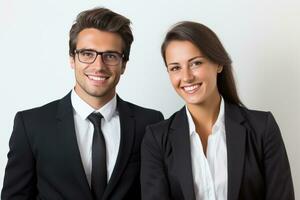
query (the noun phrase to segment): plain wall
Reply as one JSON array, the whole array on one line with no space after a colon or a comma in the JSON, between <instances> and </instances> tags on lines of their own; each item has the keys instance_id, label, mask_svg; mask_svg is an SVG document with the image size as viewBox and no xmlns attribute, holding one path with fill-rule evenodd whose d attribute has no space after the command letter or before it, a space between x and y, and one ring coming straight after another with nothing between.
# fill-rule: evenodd
<instances>
[{"instance_id":1,"label":"plain wall","mask_svg":"<svg viewBox=\"0 0 300 200\"><path fill-rule=\"evenodd\" d=\"M296 194L296 199L300 198L300 161L297 157L299 141L300 105L300 86L298 79L300 72L300 1L296 0L273 1L269 0L228 1L174 0L170 1L162 0L143 1L139 0L111 0L101 1L91 0L87 1L79 0L68 1L58 0L0 0L0 88L1 94L0 113L0 188L2 188L4 171L7 160L8 143L12 130L14 116L17 111L39 106L51 101L62 97L71 90L74 84L74 76L69 64L68 51L68 32L77 14L84 10L99 6L104 6L131 18L133 31L135 38L126 71L119 84L118 93L124 99L143 106L161 110L167 118L185 104L176 94L171 87L160 53L160 46L164 36L169 27L176 22L184 20L193 20L203 23L216 32L231 56L240 95L242 100L248 108L272 111L281 129L290 162Z\"/></svg>"}]
</instances>

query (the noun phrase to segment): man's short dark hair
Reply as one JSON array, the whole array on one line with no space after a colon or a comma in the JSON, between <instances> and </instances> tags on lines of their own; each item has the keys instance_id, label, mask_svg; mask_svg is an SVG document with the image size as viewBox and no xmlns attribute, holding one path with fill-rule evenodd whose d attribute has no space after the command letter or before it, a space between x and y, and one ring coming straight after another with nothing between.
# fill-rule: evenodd
<instances>
[{"instance_id":1,"label":"man's short dark hair","mask_svg":"<svg viewBox=\"0 0 300 200\"><path fill-rule=\"evenodd\" d=\"M123 48L124 60L125 62L129 60L130 49L133 41L133 37L132 32L130 26L131 21L127 18L108 9L104 8L95 8L93 9L84 11L79 13L75 21L70 30L69 37L70 35L69 44L69 55L73 57L75 56L75 51L77 43L77 38L79 33L84 29L89 28L93 28L97 29L101 31L105 31L115 33L122 37L123 44Z\"/></svg>"}]
</instances>

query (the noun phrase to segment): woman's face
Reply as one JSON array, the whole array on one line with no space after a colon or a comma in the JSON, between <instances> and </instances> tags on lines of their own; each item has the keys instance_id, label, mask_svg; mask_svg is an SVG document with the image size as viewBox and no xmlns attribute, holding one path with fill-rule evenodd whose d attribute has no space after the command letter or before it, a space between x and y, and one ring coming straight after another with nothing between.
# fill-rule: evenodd
<instances>
[{"instance_id":1,"label":"woman's face","mask_svg":"<svg viewBox=\"0 0 300 200\"><path fill-rule=\"evenodd\" d=\"M219 99L219 93L217 87L217 74L222 71L222 66L214 63L204 56L202 53L195 45L188 41L180 41L174 40L167 45L165 53L167 68L171 82L173 86L176 91L184 100L188 104L204 105L215 100Z\"/></svg>"}]
</instances>

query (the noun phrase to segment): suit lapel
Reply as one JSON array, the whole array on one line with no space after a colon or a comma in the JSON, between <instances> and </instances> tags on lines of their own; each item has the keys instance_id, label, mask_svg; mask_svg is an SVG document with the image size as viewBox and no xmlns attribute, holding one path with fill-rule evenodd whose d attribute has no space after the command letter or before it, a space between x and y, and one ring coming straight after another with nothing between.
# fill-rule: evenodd
<instances>
[{"instance_id":1,"label":"suit lapel","mask_svg":"<svg viewBox=\"0 0 300 200\"><path fill-rule=\"evenodd\" d=\"M112 174L106 189L104 195L103 199L107 199L108 196L113 190L124 171L129 159L133 145L135 133L135 122L133 114L127 103L118 97L117 98L117 108L119 113L120 121L121 134L119 151L115 166Z\"/></svg>"},{"instance_id":2,"label":"suit lapel","mask_svg":"<svg viewBox=\"0 0 300 200\"><path fill-rule=\"evenodd\" d=\"M182 191L185 199L191 200L195 200L194 188L192 171L191 160L190 142L188 121L187 119L185 107L183 107L175 116L173 121L171 125L171 131L169 136L173 151L174 161L174 166L173 164L175 174L179 180Z\"/></svg>"},{"instance_id":3,"label":"suit lapel","mask_svg":"<svg viewBox=\"0 0 300 200\"><path fill-rule=\"evenodd\" d=\"M233 105L225 102L225 121L226 139L227 143L228 177L228 200L234 200L238 199L239 192L243 173L244 164L245 150L246 130L244 126L242 126L242 122L245 120L238 106Z\"/></svg>"},{"instance_id":4,"label":"suit lapel","mask_svg":"<svg viewBox=\"0 0 300 200\"><path fill-rule=\"evenodd\" d=\"M92 200L89 186L84 169L81 159L81 155L80 154L76 136L75 129L73 113L73 108L71 102L71 92L60 100L58 107L57 116L57 124L58 134L60 138L57 138L57 140L61 140L65 144L63 149L60 151L65 155L66 161L65 163L66 167L71 169L74 176L78 179L77 184L81 185L80 189L85 192L85 196Z\"/></svg>"},{"instance_id":5,"label":"suit lapel","mask_svg":"<svg viewBox=\"0 0 300 200\"><path fill-rule=\"evenodd\" d=\"M245 120L240 110L237 106L231 104L225 103L225 123L226 135L228 162L228 199L233 200L238 199L239 192L243 173L243 170L245 151L246 129L242 124ZM191 157L189 135L189 128L186 113L185 106L176 114L172 123L171 128L170 139L174 153L174 170L177 177L180 182L185 199L189 199L194 200L195 198L194 191L192 170L191 163Z\"/></svg>"}]
</instances>

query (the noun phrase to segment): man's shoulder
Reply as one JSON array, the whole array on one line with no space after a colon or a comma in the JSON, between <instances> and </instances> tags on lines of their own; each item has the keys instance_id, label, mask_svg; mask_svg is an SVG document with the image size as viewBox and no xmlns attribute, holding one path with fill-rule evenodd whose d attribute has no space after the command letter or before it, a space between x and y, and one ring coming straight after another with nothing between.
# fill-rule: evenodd
<instances>
[{"instance_id":1,"label":"man's shoulder","mask_svg":"<svg viewBox=\"0 0 300 200\"><path fill-rule=\"evenodd\" d=\"M130 102L120 99L120 101L128 106L133 113L138 114L149 114L147 113L152 114L150 113L155 114L161 114L161 112L157 110L150 108L149 108L135 104L135 103Z\"/></svg>"},{"instance_id":2,"label":"man's shoulder","mask_svg":"<svg viewBox=\"0 0 300 200\"><path fill-rule=\"evenodd\" d=\"M48 115L46 116L52 116L57 114L57 110L60 103L65 97L61 99L54 100L43 105L20 111L18 113L22 114L23 116L32 117L36 117Z\"/></svg>"},{"instance_id":3,"label":"man's shoulder","mask_svg":"<svg viewBox=\"0 0 300 200\"><path fill-rule=\"evenodd\" d=\"M147 112L148 113L156 113L161 111L159 111L154 109L141 106L130 102L126 102L131 109L132 110L135 112L143 113Z\"/></svg>"},{"instance_id":4,"label":"man's shoulder","mask_svg":"<svg viewBox=\"0 0 300 200\"><path fill-rule=\"evenodd\" d=\"M135 104L134 103L121 100L122 103L120 104L123 104L123 108L122 110L123 114L126 113L126 115L130 115L134 117L137 121L138 124L145 125L153 124L158 122L164 119L163 114L159 111L154 109L148 108ZM126 107L129 109L124 109L124 107ZM129 111L128 113L125 111ZM124 106L125 105L127 106Z\"/></svg>"}]
</instances>

